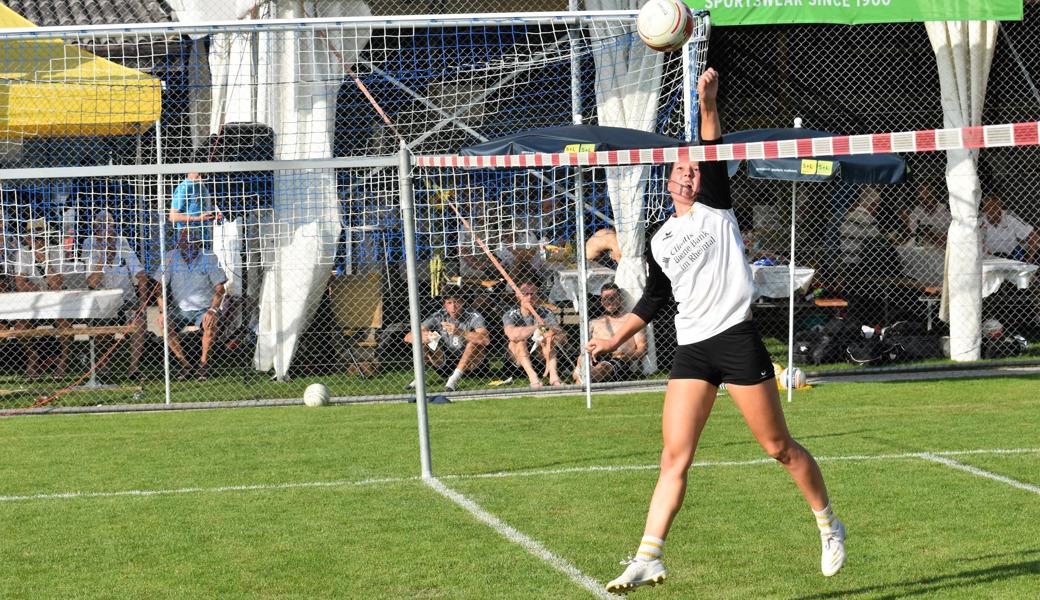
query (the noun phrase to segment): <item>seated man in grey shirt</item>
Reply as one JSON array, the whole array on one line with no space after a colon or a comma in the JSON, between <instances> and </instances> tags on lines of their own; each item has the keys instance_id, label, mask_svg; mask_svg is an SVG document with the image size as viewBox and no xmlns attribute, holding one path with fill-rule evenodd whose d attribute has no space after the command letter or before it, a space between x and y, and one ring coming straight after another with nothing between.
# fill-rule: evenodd
<instances>
[{"instance_id":1,"label":"seated man in grey shirt","mask_svg":"<svg viewBox=\"0 0 1040 600\"><path fill-rule=\"evenodd\" d=\"M490 340L484 319L479 313L465 308L464 300L459 293L449 291L443 297L443 307L422 322L422 342L426 359L432 367L447 378L445 391L455 391L459 381L467 371L471 371L480 366L484 360L486 348ZM412 336L410 332L403 338L406 343L412 343ZM409 387L415 387L413 382Z\"/></svg>"}]
</instances>

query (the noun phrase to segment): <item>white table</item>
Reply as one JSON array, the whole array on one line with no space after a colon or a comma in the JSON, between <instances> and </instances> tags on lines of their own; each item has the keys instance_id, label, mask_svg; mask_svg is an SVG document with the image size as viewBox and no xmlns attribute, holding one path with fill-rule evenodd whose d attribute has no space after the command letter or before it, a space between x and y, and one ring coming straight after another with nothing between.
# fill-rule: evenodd
<instances>
[{"instance_id":1,"label":"white table","mask_svg":"<svg viewBox=\"0 0 1040 600\"><path fill-rule=\"evenodd\" d=\"M982 293L983 297L989 296L997 290L1004 281L1011 281L1020 289L1025 289L1029 287L1036 272L1040 266L1010 259L991 257L983 259L983 288Z\"/></svg>"},{"instance_id":2,"label":"white table","mask_svg":"<svg viewBox=\"0 0 1040 600\"><path fill-rule=\"evenodd\" d=\"M580 289L579 270L575 269L562 269L556 272L552 288L549 293L548 299L555 302L566 300L570 300L577 308ZM587 288L590 294L599 295L603 285L614 280L615 270L601 266L593 266L586 269L588 283Z\"/></svg>"},{"instance_id":3,"label":"white table","mask_svg":"<svg viewBox=\"0 0 1040 600\"><path fill-rule=\"evenodd\" d=\"M16 292L0 294L0 320L29 320L62 319L76 320L113 318L117 315L123 301L123 291L118 289L109 290L75 290Z\"/></svg>"},{"instance_id":4,"label":"white table","mask_svg":"<svg viewBox=\"0 0 1040 600\"><path fill-rule=\"evenodd\" d=\"M945 248L929 246L915 246L910 243L897 247L903 268L903 274L916 281L924 287L942 287L945 265ZM1020 289L1028 288L1039 266L1015 260L995 257L984 257L982 261L982 296L986 297L997 291L1003 282L1011 281Z\"/></svg>"},{"instance_id":5,"label":"white table","mask_svg":"<svg viewBox=\"0 0 1040 600\"><path fill-rule=\"evenodd\" d=\"M63 319L75 320L94 319L104 319L116 317L123 303L123 291L118 289L106 290L72 290L0 293L0 320L40 320ZM96 381L94 336L88 336L91 370L90 380L81 387L90 389L104 387Z\"/></svg>"},{"instance_id":6,"label":"white table","mask_svg":"<svg viewBox=\"0 0 1040 600\"><path fill-rule=\"evenodd\" d=\"M750 265L752 271L756 297L785 298L789 297L790 270L788 265L770 265L766 266ZM794 272L796 289L803 292L807 290L811 283L815 274L815 270L808 267L796 267Z\"/></svg>"}]
</instances>

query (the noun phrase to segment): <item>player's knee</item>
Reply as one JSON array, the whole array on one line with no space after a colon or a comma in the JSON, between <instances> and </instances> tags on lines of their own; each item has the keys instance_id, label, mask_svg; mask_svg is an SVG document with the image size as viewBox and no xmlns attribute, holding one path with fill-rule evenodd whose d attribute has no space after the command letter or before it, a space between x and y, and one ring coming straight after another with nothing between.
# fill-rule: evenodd
<instances>
[{"instance_id":1,"label":"player's knee","mask_svg":"<svg viewBox=\"0 0 1040 600\"><path fill-rule=\"evenodd\" d=\"M683 473L692 465L693 452L686 448L681 448L677 447L673 448L667 446L662 450L660 466L662 472L672 472Z\"/></svg>"},{"instance_id":2,"label":"player's knee","mask_svg":"<svg viewBox=\"0 0 1040 600\"><path fill-rule=\"evenodd\" d=\"M764 444L764 448L768 455L777 461L785 465L790 463L794 457L797 451L797 446L791 438L774 440Z\"/></svg>"}]
</instances>

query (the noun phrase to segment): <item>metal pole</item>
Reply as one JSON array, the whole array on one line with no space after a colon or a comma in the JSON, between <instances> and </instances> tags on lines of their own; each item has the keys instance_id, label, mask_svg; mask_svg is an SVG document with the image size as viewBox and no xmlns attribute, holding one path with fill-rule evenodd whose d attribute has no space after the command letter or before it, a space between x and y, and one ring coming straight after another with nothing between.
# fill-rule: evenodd
<instances>
[{"instance_id":1,"label":"metal pole","mask_svg":"<svg viewBox=\"0 0 1040 600\"><path fill-rule=\"evenodd\" d=\"M577 34L577 30L581 25L581 19L575 18L572 22L568 32L571 75L571 87L572 123L579 126L583 121L581 95L581 72L579 46L582 38ZM569 0L569 11L578 11L578 0Z\"/></svg>"},{"instance_id":2,"label":"metal pole","mask_svg":"<svg viewBox=\"0 0 1040 600\"><path fill-rule=\"evenodd\" d=\"M696 122L699 109L699 98L697 94L697 87L692 70L696 67L690 55L695 50L688 41L682 48L682 75L683 97L684 127L685 141L696 141L698 132Z\"/></svg>"},{"instance_id":3,"label":"metal pole","mask_svg":"<svg viewBox=\"0 0 1040 600\"><path fill-rule=\"evenodd\" d=\"M796 204L797 182L792 182L791 201L791 220L789 274L789 311L787 380L785 384L787 391L787 402L793 402L793 375L794 361L793 357L794 337L795 284L795 274L796 264L795 260L796 232ZM794 123L795 128L801 128L803 119L796 117Z\"/></svg>"},{"instance_id":4,"label":"metal pole","mask_svg":"<svg viewBox=\"0 0 1040 600\"><path fill-rule=\"evenodd\" d=\"M413 372L414 370L421 467L422 478L432 478L431 456L429 438L429 430L424 379L424 366L419 307L415 223L415 211L411 175L411 158L405 142L401 141L399 154L400 160L399 177L401 208L406 256L410 327L412 338Z\"/></svg>"},{"instance_id":5,"label":"metal pole","mask_svg":"<svg viewBox=\"0 0 1040 600\"><path fill-rule=\"evenodd\" d=\"M575 195L577 200L575 204L578 234L578 240L576 252L579 288L579 335L581 346L582 366L587 408L592 409L591 380L591 359L585 349L589 341L588 325L589 321L588 300L588 279L585 248L585 227L583 193L584 176L584 167L578 166L575 180Z\"/></svg>"},{"instance_id":6,"label":"metal pole","mask_svg":"<svg viewBox=\"0 0 1040 600\"><path fill-rule=\"evenodd\" d=\"M576 258L579 286L578 304L580 352L582 376L585 392L587 409L592 409L591 378L591 360L584 348L589 342L588 322L588 308L587 269L585 249L586 240L585 223L585 207L583 191L584 177L584 168L579 166L576 171L574 196L577 228ZM572 121L576 126L583 123L581 89L581 69L579 49L581 38L577 34L577 29L581 24L581 20L576 18L569 32L570 48ZM578 11L578 0L569 0L569 11Z\"/></svg>"},{"instance_id":7,"label":"metal pole","mask_svg":"<svg viewBox=\"0 0 1040 600\"><path fill-rule=\"evenodd\" d=\"M162 313L162 322L164 349L164 387L166 404L172 404L171 393L169 331L169 311L171 307L167 301L167 274L165 236L165 230L166 210L164 188L164 176L161 171L157 176L157 183L156 204L158 215L158 233L160 249L160 263L159 267L161 294L164 309ZM156 121L156 164L163 165L162 148L161 119Z\"/></svg>"}]
</instances>

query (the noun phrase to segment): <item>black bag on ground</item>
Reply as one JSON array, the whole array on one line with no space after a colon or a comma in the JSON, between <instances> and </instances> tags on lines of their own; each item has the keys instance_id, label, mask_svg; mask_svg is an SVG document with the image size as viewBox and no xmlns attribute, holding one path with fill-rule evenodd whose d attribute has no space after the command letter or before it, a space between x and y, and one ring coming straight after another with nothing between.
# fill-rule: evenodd
<instances>
[{"instance_id":1,"label":"black bag on ground","mask_svg":"<svg viewBox=\"0 0 1040 600\"><path fill-rule=\"evenodd\" d=\"M834 318L818 329L799 333L795 339L795 359L796 363L817 365L825 363L844 362L846 358L846 350L851 342L855 341L862 336L858 327L841 318Z\"/></svg>"},{"instance_id":2,"label":"black bag on ground","mask_svg":"<svg viewBox=\"0 0 1040 600\"><path fill-rule=\"evenodd\" d=\"M942 358L941 340L939 336L930 334L922 323L911 321L899 321L883 329L881 333L881 342L894 353L894 360L920 360Z\"/></svg>"},{"instance_id":3,"label":"black bag on ground","mask_svg":"<svg viewBox=\"0 0 1040 600\"><path fill-rule=\"evenodd\" d=\"M1005 334L995 338L986 336L982 337L982 357L985 359L1004 358L1018 356L1023 352L1028 343L1022 336Z\"/></svg>"},{"instance_id":4,"label":"black bag on ground","mask_svg":"<svg viewBox=\"0 0 1040 600\"><path fill-rule=\"evenodd\" d=\"M846 348L846 356L852 363L864 366L876 366L890 362L895 360L897 355L893 347L886 344L877 336L873 336L869 338L864 337L849 344Z\"/></svg>"}]
</instances>

